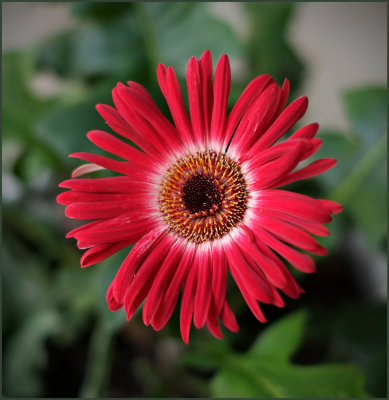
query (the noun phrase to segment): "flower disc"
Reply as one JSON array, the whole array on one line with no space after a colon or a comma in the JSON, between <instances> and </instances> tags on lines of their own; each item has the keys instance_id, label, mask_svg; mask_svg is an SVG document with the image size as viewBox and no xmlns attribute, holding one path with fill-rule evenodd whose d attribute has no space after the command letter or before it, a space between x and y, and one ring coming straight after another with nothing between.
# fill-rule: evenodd
<instances>
[{"instance_id":1,"label":"flower disc","mask_svg":"<svg viewBox=\"0 0 389 400\"><path fill-rule=\"evenodd\" d=\"M180 236L197 243L219 239L225 235L243 220L247 207L247 203L249 196L246 183L240 165L224 154L208 151L188 155L180 159L167 170L162 181L159 198L160 210L171 230L175 232Z\"/></svg>"}]
</instances>

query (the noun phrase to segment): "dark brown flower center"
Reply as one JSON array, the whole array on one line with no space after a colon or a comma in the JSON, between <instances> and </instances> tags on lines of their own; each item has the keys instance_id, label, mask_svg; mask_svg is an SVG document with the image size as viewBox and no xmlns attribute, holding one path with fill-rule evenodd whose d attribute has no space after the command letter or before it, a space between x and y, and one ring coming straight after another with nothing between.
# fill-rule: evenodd
<instances>
[{"instance_id":1,"label":"dark brown flower center","mask_svg":"<svg viewBox=\"0 0 389 400\"><path fill-rule=\"evenodd\" d=\"M175 232L180 236L197 243L219 239L228 233L233 227L238 225L243 220L247 207L247 203L249 196L246 183L240 165L224 154L218 154L212 151L204 151L189 155L180 159L167 170L161 184L159 200L160 210L170 230Z\"/></svg>"},{"instance_id":2,"label":"dark brown flower center","mask_svg":"<svg viewBox=\"0 0 389 400\"><path fill-rule=\"evenodd\" d=\"M192 215L201 211L212 212L215 208L219 209L222 203L222 197L221 192L215 183L215 180L211 177L202 173L193 176L183 184L182 188L184 204Z\"/></svg>"}]
</instances>

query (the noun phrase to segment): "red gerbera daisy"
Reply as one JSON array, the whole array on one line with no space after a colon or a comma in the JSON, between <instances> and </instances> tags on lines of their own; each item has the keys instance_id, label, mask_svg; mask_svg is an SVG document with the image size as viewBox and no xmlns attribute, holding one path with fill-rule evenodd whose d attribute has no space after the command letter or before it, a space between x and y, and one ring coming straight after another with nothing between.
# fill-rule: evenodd
<instances>
[{"instance_id":1,"label":"red gerbera daisy","mask_svg":"<svg viewBox=\"0 0 389 400\"><path fill-rule=\"evenodd\" d=\"M187 75L190 119L186 112L181 91L173 69L160 64L157 69L158 82L170 109L175 126L162 114L144 87L134 82L128 82L128 86L119 83L113 91L113 100L116 108L99 104L96 109L115 132L137 144L143 152L106 132L90 131L87 138L102 149L125 160L121 161L88 153L75 153L71 155L91 163L78 168L71 179L61 183L60 187L72 189L58 195L58 202L67 206L67 217L94 220L70 232L67 236L77 239L79 249L88 249L80 260L83 267L99 262L131 244L136 243L118 271L107 293L108 308L113 311L124 307L129 320L143 301L143 321L158 331L165 325L173 312L182 287L180 324L182 337L187 344L192 318L197 329L206 325L215 337L222 338L219 320L231 331L238 331L236 319L225 298L228 270L234 279L248 305L259 321L266 322L258 302L282 307L284 303L279 291L292 298L298 298L303 291L281 260L280 256L300 271L311 273L315 270L314 262L307 252L324 256L327 252L310 234L324 236L330 233L324 225L331 220L331 214L341 211L341 205L328 200L318 199L276 188L323 172L335 165L336 159L321 159L296 170L297 165L318 150L322 141L315 137L319 125L315 123L304 126L282 142L277 142L304 114L307 108L307 97L300 97L284 109L289 92L288 79L280 88L269 75L261 75L250 82L229 114L227 108L231 77L229 59L225 54L219 59L213 81L211 52L206 50L199 61L193 57L189 61ZM116 172L119 176L94 179L73 179L100 167Z\"/></svg>"}]
</instances>

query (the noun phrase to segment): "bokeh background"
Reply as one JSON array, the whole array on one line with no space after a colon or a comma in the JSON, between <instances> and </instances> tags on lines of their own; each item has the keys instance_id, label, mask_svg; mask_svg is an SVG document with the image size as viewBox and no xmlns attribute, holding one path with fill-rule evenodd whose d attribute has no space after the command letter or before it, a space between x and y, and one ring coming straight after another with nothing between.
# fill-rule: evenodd
<instances>
[{"instance_id":1,"label":"bokeh background","mask_svg":"<svg viewBox=\"0 0 389 400\"><path fill-rule=\"evenodd\" d=\"M3 395L15 397L386 397L386 299L387 291L386 256L387 230L386 225L387 39L386 3L85 3L2 3L3 88L2 93L3 242L2 257ZM286 76L291 80L291 99L306 93L311 103L302 123L319 121L324 142L317 157L337 157L338 165L320 177L294 185L292 189L309 195L341 201L345 209L330 225L331 237L319 239L331 251L329 256L317 259L318 271L313 275L295 274L306 292L299 301L286 300L286 308L262 307L270 323L262 326L251 314L232 282L227 293L241 329L236 335L225 331L225 340L218 341L205 330L192 329L189 347L183 344L179 335L179 312L175 312L165 329L158 333L143 325L140 312L128 323L123 312L109 313L105 301L105 291L129 248L98 265L82 270L79 266L80 254L74 242L63 237L80 222L65 219L63 208L55 203L59 182L67 178L78 163L66 156L73 151L98 151L86 139L87 130L107 128L93 107L97 103L112 104L111 91L118 81L136 80L146 87L167 116L167 109L157 85L155 72L158 61L174 67L184 88L186 64L192 55L199 57L206 48L212 51L215 65L220 54L227 53L232 61L232 84L229 107L233 105L248 82L260 73L271 73L280 85Z\"/></svg>"}]
</instances>

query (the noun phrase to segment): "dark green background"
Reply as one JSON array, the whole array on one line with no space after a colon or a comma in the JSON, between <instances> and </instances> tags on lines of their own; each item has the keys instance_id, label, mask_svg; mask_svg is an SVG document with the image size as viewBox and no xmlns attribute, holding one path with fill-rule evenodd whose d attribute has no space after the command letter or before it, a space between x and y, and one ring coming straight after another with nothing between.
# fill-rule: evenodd
<instances>
[{"instance_id":1,"label":"dark green background","mask_svg":"<svg viewBox=\"0 0 389 400\"><path fill-rule=\"evenodd\" d=\"M317 259L318 272L314 275L295 274L307 292L299 301L286 300L286 309L263 306L269 323L265 326L257 322L240 296L234 283L230 282L228 296L242 329L236 335L226 332L224 341L215 340L205 329L198 331L192 328L190 346L184 346L179 335L179 314L177 310L163 331L156 333L143 325L139 313L127 324L124 312L109 313L105 301L105 292L128 249L95 266L83 270L79 268L80 252L73 241L64 239L65 233L80 223L64 218L64 209L55 202L59 182L67 178L78 162L67 157L69 153L79 151L98 151L85 137L87 130L108 128L93 107L97 103L112 104L111 91L118 81L136 80L147 88L167 116L167 108L157 85L155 72L158 61L174 66L184 89L186 63L192 55L199 57L205 49L211 49L215 65L219 56L225 52L233 59L243 60L247 66L246 76L233 77L229 107L233 105L248 82L260 73L270 73L281 84L285 76L290 79L293 97L309 70L286 39L286 29L293 15L295 5L290 3L245 3L242 7L249 34L246 41L238 37L232 27L209 12L208 3L69 3L69 11L77 21L76 27L29 48L3 54L3 250L2 254L3 276L3 395L22 397L290 397L386 397L386 305L364 290L358 282L358 264L352 256L356 245L368 261L377 256L385 257L386 239L386 87L351 87L343 95L344 112L350 122L351 132L321 129L319 136L325 141L317 157L336 157L339 161L334 169L315 179L293 185L290 189L318 197L325 197L342 202L346 210L329 225L332 235L320 241L330 249L330 256ZM42 98L31 89L31 80L42 71L49 71L65 84L58 95Z\"/></svg>"}]
</instances>

